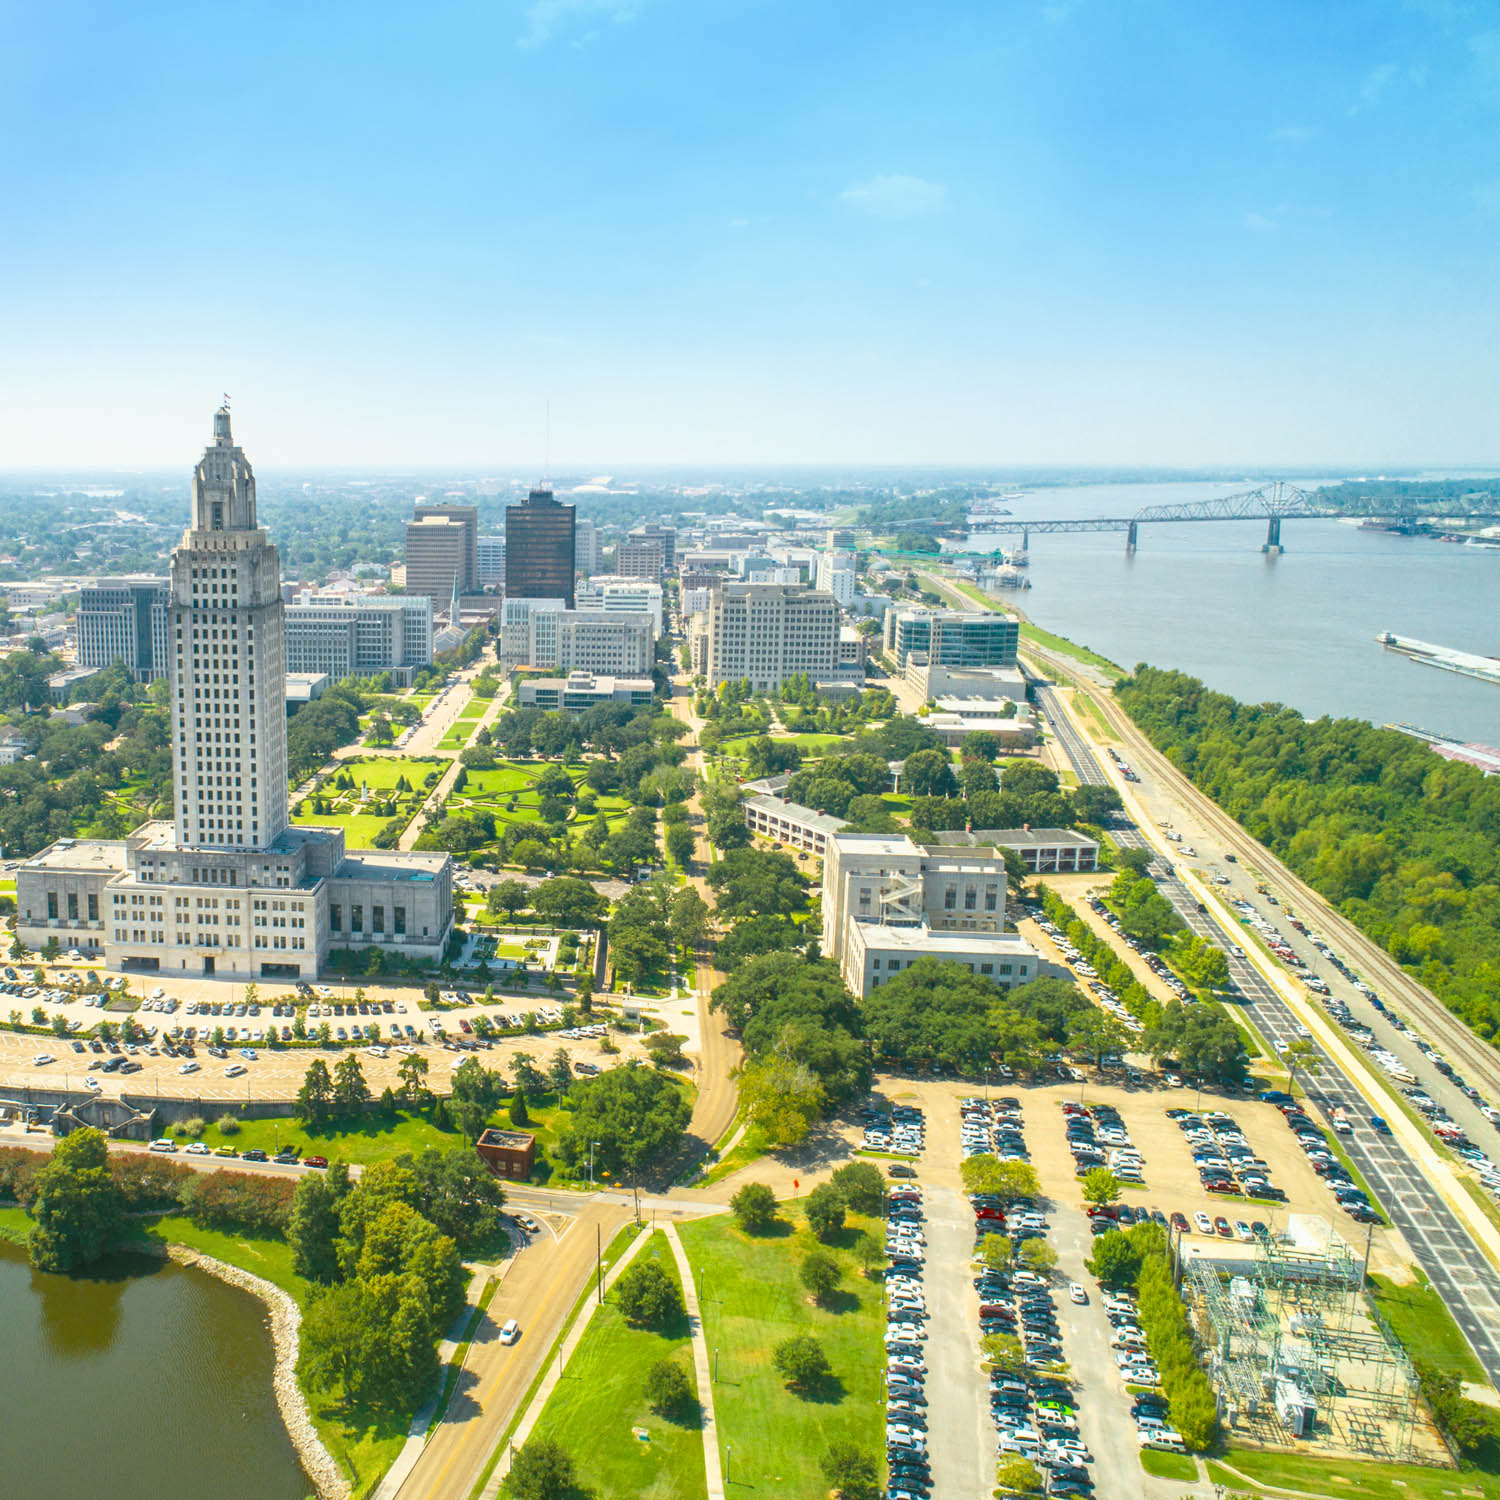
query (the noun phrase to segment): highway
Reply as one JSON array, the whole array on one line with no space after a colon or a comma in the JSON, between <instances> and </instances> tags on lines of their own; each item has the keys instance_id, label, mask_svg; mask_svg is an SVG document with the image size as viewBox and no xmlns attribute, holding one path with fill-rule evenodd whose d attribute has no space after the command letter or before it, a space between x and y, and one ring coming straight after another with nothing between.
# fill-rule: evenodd
<instances>
[{"instance_id":1,"label":"highway","mask_svg":"<svg viewBox=\"0 0 1500 1500\"><path fill-rule=\"evenodd\" d=\"M1490 1379L1500 1384L1500 1275L1453 1211L1395 1137L1380 1136L1363 1124L1340 1141L1397 1228L1401 1230L1415 1258L1463 1330ZM1222 927L1199 910L1196 897L1176 874L1167 875L1160 859L1153 867L1159 888L1194 932L1226 951L1231 979L1241 994L1246 1019L1269 1044L1279 1048L1301 1038L1301 1023L1288 1005L1248 958L1236 957ZM1089 742L1079 732L1051 686L1037 686L1036 700L1081 783L1114 786ZM1353 1120L1366 1121L1372 1111L1365 1097L1325 1049L1319 1047L1321 1074L1306 1083L1324 1114L1342 1106ZM1109 831L1119 844L1160 853L1131 819L1118 813Z\"/></svg>"}]
</instances>

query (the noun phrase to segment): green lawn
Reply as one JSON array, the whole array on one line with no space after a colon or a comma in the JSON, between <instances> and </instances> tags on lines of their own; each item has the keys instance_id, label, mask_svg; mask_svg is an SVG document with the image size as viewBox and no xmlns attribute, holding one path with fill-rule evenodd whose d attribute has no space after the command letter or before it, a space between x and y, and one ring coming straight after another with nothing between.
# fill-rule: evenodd
<instances>
[{"instance_id":1,"label":"green lawn","mask_svg":"<svg viewBox=\"0 0 1500 1500\"><path fill-rule=\"evenodd\" d=\"M836 746L846 745L853 736L843 734L808 732L774 736L776 744L791 744L799 748L808 759L825 755Z\"/></svg>"},{"instance_id":2,"label":"green lawn","mask_svg":"<svg viewBox=\"0 0 1500 1500\"><path fill-rule=\"evenodd\" d=\"M334 1123L313 1132L292 1116L244 1121L238 1131L226 1137L215 1124L208 1127L200 1139L211 1148L226 1145L240 1151L256 1147L270 1152L290 1144L299 1146L304 1154L319 1154L346 1162L364 1164L406 1153L416 1153L429 1146L451 1149L464 1143L458 1132L440 1130L423 1115L398 1111L393 1120L369 1113L349 1127ZM434 1086L447 1081L429 1077Z\"/></svg>"},{"instance_id":3,"label":"green lawn","mask_svg":"<svg viewBox=\"0 0 1500 1500\"><path fill-rule=\"evenodd\" d=\"M1443 1301L1421 1272L1417 1270L1415 1282L1396 1284L1388 1278L1372 1274L1369 1278L1373 1300L1408 1353L1456 1375L1462 1380L1480 1382L1487 1379L1477 1358Z\"/></svg>"},{"instance_id":4,"label":"green lawn","mask_svg":"<svg viewBox=\"0 0 1500 1500\"><path fill-rule=\"evenodd\" d=\"M1197 1477L1197 1465L1190 1456L1157 1449L1142 1449L1139 1455L1141 1466L1149 1474L1163 1479L1193 1482Z\"/></svg>"},{"instance_id":5,"label":"green lawn","mask_svg":"<svg viewBox=\"0 0 1500 1500\"><path fill-rule=\"evenodd\" d=\"M831 1441L852 1440L878 1460L882 1442L883 1310L880 1283L864 1280L848 1247L856 1227L879 1231L875 1221L854 1219L832 1249L845 1271L841 1301L833 1311L812 1307L797 1275L801 1259L816 1243L803 1223L800 1204L782 1204L781 1233L751 1238L729 1219L716 1217L683 1224L679 1231L699 1282L707 1340L720 1351L720 1378L715 1392L722 1447L732 1448L727 1477L734 1490L799 1500L824 1500L828 1487L818 1464ZM791 1394L771 1364L771 1350L782 1338L808 1332L821 1341L835 1377L828 1390L809 1400Z\"/></svg>"},{"instance_id":6,"label":"green lawn","mask_svg":"<svg viewBox=\"0 0 1500 1500\"><path fill-rule=\"evenodd\" d=\"M32 1224L31 1216L21 1207L0 1207L0 1240L24 1245L28 1238Z\"/></svg>"},{"instance_id":7,"label":"green lawn","mask_svg":"<svg viewBox=\"0 0 1500 1500\"><path fill-rule=\"evenodd\" d=\"M611 1298L597 1312L549 1400L532 1436L554 1439L576 1458L581 1488L599 1496L638 1496L645 1500L667 1500L703 1494L706 1484L701 1428L696 1415L669 1422L651 1410L644 1393L647 1372L658 1359L672 1358L686 1370L696 1389L686 1319L664 1332L629 1327ZM655 1258L678 1281L666 1235L657 1232L639 1256ZM632 1429L643 1429L649 1438L643 1442Z\"/></svg>"},{"instance_id":8,"label":"green lawn","mask_svg":"<svg viewBox=\"0 0 1500 1500\"><path fill-rule=\"evenodd\" d=\"M338 827L344 830L346 845L350 850L371 848L375 837L385 826L389 818L367 814L312 813L305 802L293 816L293 822L299 825L330 827Z\"/></svg>"},{"instance_id":9,"label":"green lawn","mask_svg":"<svg viewBox=\"0 0 1500 1500\"><path fill-rule=\"evenodd\" d=\"M447 769L447 761L436 758L420 758L391 756L357 759L339 762L339 770L348 770L356 785L366 784L374 791L389 791L394 789L398 780L403 776L418 793L424 789L426 776L434 770L440 774Z\"/></svg>"},{"instance_id":10,"label":"green lawn","mask_svg":"<svg viewBox=\"0 0 1500 1500\"><path fill-rule=\"evenodd\" d=\"M1124 668L1086 647L1078 645L1028 621L1023 621L1020 626L1020 635L1023 646L1029 642L1062 655L1069 656L1092 665L1113 679L1125 675Z\"/></svg>"},{"instance_id":11,"label":"green lawn","mask_svg":"<svg viewBox=\"0 0 1500 1500\"><path fill-rule=\"evenodd\" d=\"M1326 1496L1359 1495L1361 1500L1450 1500L1476 1490L1489 1500L1500 1500L1500 1479L1474 1470L1457 1471L1419 1466L1318 1458L1272 1451L1230 1449L1225 1455L1225 1462L1256 1483ZM1209 1477L1231 1489L1243 1490L1243 1484L1221 1464L1208 1460Z\"/></svg>"}]
</instances>

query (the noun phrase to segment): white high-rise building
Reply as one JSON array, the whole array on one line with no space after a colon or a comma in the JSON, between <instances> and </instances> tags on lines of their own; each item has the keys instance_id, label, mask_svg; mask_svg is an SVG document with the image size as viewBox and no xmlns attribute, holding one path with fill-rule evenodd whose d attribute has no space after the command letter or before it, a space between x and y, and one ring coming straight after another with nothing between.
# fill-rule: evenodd
<instances>
[{"instance_id":1,"label":"white high-rise building","mask_svg":"<svg viewBox=\"0 0 1500 1500\"><path fill-rule=\"evenodd\" d=\"M600 571L602 557L602 547L599 529L593 521L580 517L575 520L575 567L585 578Z\"/></svg>"},{"instance_id":2,"label":"white high-rise building","mask_svg":"<svg viewBox=\"0 0 1500 1500\"><path fill-rule=\"evenodd\" d=\"M818 560L816 585L819 590L832 593L842 608L848 609L852 604L856 588L857 577L854 554L847 551L835 550L821 554Z\"/></svg>"},{"instance_id":3,"label":"white high-rise building","mask_svg":"<svg viewBox=\"0 0 1500 1500\"><path fill-rule=\"evenodd\" d=\"M26 861L17 872L17 934L27 944L103 949L108 968L232 977L294 978L318 973L331 947L387 949L410 958L441 958L452 926L451 859L444 853L346 852L342 828L294 825L289 821L284 619L277 552L257 520L254 474L232 439L228 409L215 414L213 440L193 474L191 523L172 557L168 608L170 700L175 823L147 822L123 840L60 840Z\"/></svg>"},{"instance_id":4,"label":"white high-rise building","mask_svg":"<svg viewBox=\"0 0 1500 1500\"><path fill-rule=\"evenodd\" d=\"M710 600L705 631L705 669L710 689L723 682L747 679L755 691L775 691L790 676L805 672L814 682L834 680L839 674L839 607L831 595L795 585L728 582Z\"/></svg>"},{"instance_id":5,"label":"white high-rise building","mask_svg":"<svg viewBox=\"0 0 1500 1500\"><path fill-rule=\"evenodd\" d=\"M576 596L576 607L580 610L602 610L606 612L644 614L651 619L656 635L661 636L663 629L663 589L660 583L648 580L603 575L578 588Z\"/></svg>"}]
</instances>

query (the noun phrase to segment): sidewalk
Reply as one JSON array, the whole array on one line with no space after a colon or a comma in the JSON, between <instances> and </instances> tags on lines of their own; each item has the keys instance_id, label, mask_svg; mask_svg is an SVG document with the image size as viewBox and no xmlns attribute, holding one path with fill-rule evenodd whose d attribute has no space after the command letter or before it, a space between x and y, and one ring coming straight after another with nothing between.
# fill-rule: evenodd
<instances>
[{"instance_id":1,"label":"sidewalk","mask_svg":"<svg viewBox=\"0 0 1500 1500\"><path fill-rule=\"evenodd\" d=\"M564 1338L559 1350L550 1360L542 1380L481 1492L480 1500L495 1500L510 1469L512 1455L524 1445L539 1419L566 1366L582 1340L600 1303L598 1297L591 1295ZM604 1287L606 1292L652 1237L648 1226L638 1233L627 1250L604 1276Z\"/></svg>"},{"instance_id":2,"label":"sidewalk","mask_svg":"<svg viewBox=\"0 0 1500 1500\"><path fill-rule=\"evenodd\" d=\"M724 1485L719 1452L711 1370L708 1351L692 1269L673 1223L668 1221L663 1227L677 1266L691 1331L696 1378L700 1398L701 1428L704 1450L707 1500L724 1500Z\"/></svg>"}]
</instances>

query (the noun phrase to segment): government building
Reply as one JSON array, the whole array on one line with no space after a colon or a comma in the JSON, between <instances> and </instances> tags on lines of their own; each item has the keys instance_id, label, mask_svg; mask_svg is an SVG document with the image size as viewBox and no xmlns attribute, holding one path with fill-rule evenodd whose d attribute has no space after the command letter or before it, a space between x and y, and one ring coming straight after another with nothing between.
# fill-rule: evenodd
<instances>
[{"instance_id":1,"label":"government building","mask_svg":"<svg viewBox=\"0 0 1500 1500\"><path fill-rule=\"evenodd\" d=\"M446 853L347 852L342 829L292 825L289 818L285 703L286 641L278 553L256 520L255 478L242 450L233 444L227 407L214 415L214 437L193 475L191 524L172 556L167 621L175 822L148 822L122 841L59 839L17 870L18 937L38 949L50 941L103 954L111 970L288 980L316 976L334 947L374 947L416 959L440 959L453 925L451 862Z\"/></svg>"}]
</instances>

